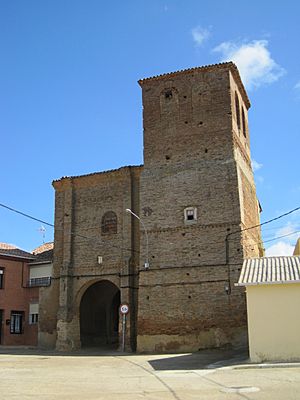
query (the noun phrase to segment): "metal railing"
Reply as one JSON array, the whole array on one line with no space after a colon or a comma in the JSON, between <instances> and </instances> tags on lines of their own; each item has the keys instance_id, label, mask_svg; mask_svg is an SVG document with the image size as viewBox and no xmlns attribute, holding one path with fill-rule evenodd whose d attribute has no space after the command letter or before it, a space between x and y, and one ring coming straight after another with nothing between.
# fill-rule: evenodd
<instances>
[{"instance_id":1,"label":"metal railing","mask_svg":"<svg viewBox=\"0 0 300 400\"><path fill-rule=\"evenodd\" d=\"M39 287L50 286L51 282L51 277L41 277L39 278L33 278L29 279L28 286L31 287Z\"/></svg>"}]
</instances>

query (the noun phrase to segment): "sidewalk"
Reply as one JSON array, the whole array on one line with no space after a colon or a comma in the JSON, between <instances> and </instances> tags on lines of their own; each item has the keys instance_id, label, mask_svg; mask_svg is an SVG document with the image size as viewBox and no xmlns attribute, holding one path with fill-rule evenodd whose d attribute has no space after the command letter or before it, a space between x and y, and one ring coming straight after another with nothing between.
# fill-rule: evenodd
<instances>
[{"instance_id":1,"label":"sidewalk","mask_svg":"<svg viewBox=\"0 0 300 400\"><path fill-rule=\"evenodd\" d=\"M81 350L73 353L61 353L36 349L0 347L0 368L1 372L0 393L5 393L5 400L27 399L58 400L196 400L204 399L209 400L300 400L300 364L249 364L247 352L228 350L207 350L191 354L143 355L104 351L100 349Z\"/></svg>"},{"instance_id":2,"label":"sidewalk","mask_svg":"<svg viewBox=\"0 0 300 400\"><path fill-rule=\"evenodd\" d=\"M111 350L100 348L86 348L71 352L61 352L53 350L40 349L36 347L26 346L0 346L0 354L21 355L28 355L62 357L107 357L111 356L116 357L143 357L152 359L157 357L157 360L149 361L154 370L183 370L206 369L214 369L228 367L237 369L272 368L279 368L300 367L300 362L276 362L252 363L249 358L247 349L226 349L228 348L203 350L195 353L177 354L151 354L125 353L115 350Z\"/></svg>"}]
</instances>

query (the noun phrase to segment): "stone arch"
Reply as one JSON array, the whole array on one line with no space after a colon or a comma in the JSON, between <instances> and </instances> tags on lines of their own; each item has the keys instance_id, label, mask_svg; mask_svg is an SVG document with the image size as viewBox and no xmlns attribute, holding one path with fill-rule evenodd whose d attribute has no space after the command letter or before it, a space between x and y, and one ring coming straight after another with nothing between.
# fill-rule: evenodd
<instances>
[{"instance_id":1,"label":"stone arch","mask_svg":"<svg viewBox=\"0 0 300 400\"><path fill-rule=\"evenodd\" d=\"M89 285L85 290L80 300L79 311L81 347L102 346L117 346L119 341L119 316L120 294L120 290L115 284L108 280L100 280Z\"/></svg>"}]
</instances>

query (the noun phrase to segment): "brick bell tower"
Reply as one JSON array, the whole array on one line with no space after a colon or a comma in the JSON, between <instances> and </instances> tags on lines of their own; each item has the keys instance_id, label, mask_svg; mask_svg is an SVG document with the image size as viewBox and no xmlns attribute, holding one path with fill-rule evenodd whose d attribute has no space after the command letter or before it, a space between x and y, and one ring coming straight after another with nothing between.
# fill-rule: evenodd
<instances>
[{"instance_id":1,"label":"brick bell tower","mask_svg":"<svg viewBox=\"0 0 300 400\"><path fill-rule=\"evenodd\" d=\"M248 121L247 113L250 103L236 67L232 62L171 73L141 80L138 84L142 87L144 132L144 164L140 185L140 214L147 229L149 241L147 250L145 237L141 231L141 264L143 266L148 249L150 268L140 270L137 331L137 351L194 351L201 348L216 347L227 344L238 345L246 341L246 310L244 293L234 286L245 256L258 256L261 251L260 246L261 238L259 229L242 232L245 228L259 224L259 211L250 159ZM227 236L229 244L227 252L225 242Z\"/></svg>"}]
</instances>

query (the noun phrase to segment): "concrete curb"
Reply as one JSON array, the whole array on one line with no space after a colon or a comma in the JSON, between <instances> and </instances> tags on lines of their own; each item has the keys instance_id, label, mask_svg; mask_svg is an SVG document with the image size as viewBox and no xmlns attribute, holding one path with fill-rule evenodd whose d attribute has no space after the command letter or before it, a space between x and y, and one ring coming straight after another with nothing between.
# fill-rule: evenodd
<instances>
[{"instance_id":1,"label":"concrete curb","mask_svg":"<svg viewBox=\"0 0 300 400\"><path fill-rule=\"evenodd\" d=\"M231 368L234 369L240 370L245 369L258 369L277 368L299 368L300 366L300 362L291 362L289 363L276 363L258 364L254 364L236 365L232 365Z\"/></svg>"}]
</instances>

